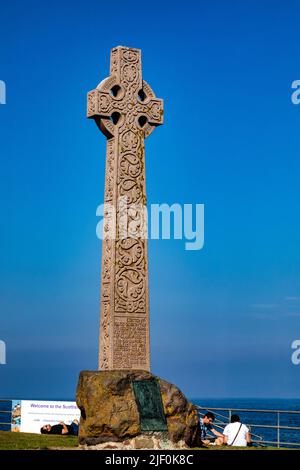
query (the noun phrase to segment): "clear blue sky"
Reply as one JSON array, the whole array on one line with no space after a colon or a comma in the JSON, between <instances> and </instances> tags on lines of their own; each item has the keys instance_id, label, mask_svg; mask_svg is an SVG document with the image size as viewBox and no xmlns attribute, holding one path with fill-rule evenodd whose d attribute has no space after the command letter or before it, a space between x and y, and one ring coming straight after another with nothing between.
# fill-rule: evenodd
<instances>
[{"instance_id":1,"label":"clear blue sky","mask_svg":"<svg viewBox=\"0 0 300 470\"><path fill-rule=\"evenodd\" d=\"M300 107L291 103L291 82L299 78L300 4L296 1L150 1L39 1L17 0L1 4L0 53L0 79L7 83L7 104L0 106L1 166L0 197L1 205L0 262L0 338L7 342L7 365L0 367L0 396L12 398L73 398L79 371L97 367L101 243L96 237L96 208L103 200L105 138L86 117L86 93L108 75L110 49L118 44L141 48L143 56L143 75L159 97L165 99L165 125L155 131L146 144L148 203L205 203L205 248L200 251L185 251L183 241L149 241L152 371L177 385L189 396L226 397L297 397L300 385L300 368L291 363L291 341L300 338L300 186Z\"/></svg>"}]
</instances>

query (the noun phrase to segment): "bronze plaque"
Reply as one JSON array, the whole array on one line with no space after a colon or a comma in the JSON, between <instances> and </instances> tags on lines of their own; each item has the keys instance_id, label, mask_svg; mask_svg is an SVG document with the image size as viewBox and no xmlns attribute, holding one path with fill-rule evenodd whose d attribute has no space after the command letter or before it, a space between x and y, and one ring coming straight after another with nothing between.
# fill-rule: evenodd
<instances>
[{"instance_id":1,"label":"bronze plaque","mask_svg":"<svg viewBox=\"0 0 300 470\"><path fill-rule=\"evenodd\" d=\"M133 387L138 408L140 416L141 431L168 431L166 420L163 409L163 405L161 395L159 384L156 380L142 380L133 382Z\"/></svg>"}]
</instances>

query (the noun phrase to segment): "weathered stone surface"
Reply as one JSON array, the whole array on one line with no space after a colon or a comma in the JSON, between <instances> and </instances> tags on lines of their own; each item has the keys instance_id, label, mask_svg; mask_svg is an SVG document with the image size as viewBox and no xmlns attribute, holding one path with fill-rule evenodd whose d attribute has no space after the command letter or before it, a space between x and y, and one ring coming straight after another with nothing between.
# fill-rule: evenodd
<instances>
[{"instance_id":1,"label":"weathered stone surface","mask_svg":"<svg viewBox=\"0 0 300 470\"><path fill-rule=\"evenodd\" d=\"M155 432L153 433L147 433L147 435L143 435L124 441L101 443L94 445L89 445L83 444L79 446L79 450L109 450L107 449L116 450L145 450L150 448L148 447L140 447L141 439L145 439L147 441L151 441L152 445L151 449L156 450L184 450L189 448L182 440L176 443L171 441L159 432Z\"/></svg>"},{"instance_id":2,"label":"weathered stone surface","mask_svg":"<svg viewBox=\"0 0 300 470\"><path fill-rule=\"evenodd\" d=\"M168 426L169 436L173 442L179 442L182 438L189 446L195 445L197 438L198 414L195 407L189 402L187 400L182 392L175 386L163 380L160 380L160 387Z\"/></svg>"},{"instance_id":3,"label":"weathered stone surface","mask_svg":"<svg viewBox=\"0 0 300 470\"><path fill-rule=\"evenodd\" d=\"M142 437L137 437L135 440L135 448L138 449L153 449L155 444L153 438L150 436L140 436Z\"/></svg>"},{"instance_id":4,"label":"weathered stone surface","mask_svg":"<svg viewBox=\"0 0 300 470\"><path fill-rule=\"evenodd\" d=\"M79 432L79 444L94 445L111 442L121 442L128 445L129 440L135 438L134 447L147 448L152 445L156 448L164 448L163 437L151 442L152 436L163 435L163 433L153 433L141 435L140 424L140 418L133 389L132 382L138 380L150 380L157 379L160 387L164 411L168 427L167 440L173 443L183 442L188 446L196 445L197 439L198 414L194 406L189 403L181 391L175 386L146 371L81 371L77 391L77 404L81 411L81 416Z\"/></svg>"},{"instance_id":5,"label":"weathered stone surface","mask_svg":"<svg viewBox=\"0 0 300 470\"><path fill-rule=\"evenodd\" d=\"M110 75L88 94L88 117L94 119L107 138L104 226L104 236L102 250L101 313L100 330L99 370L150 370L149 333L148 264L147 231L144 218L146 201L146 189L144 141L156 127L163 123L163 101L156 98L151 88L142 78L141 50L119 46L111 50Z\"/></svg>"},{"instance_id":6,"label":"weathered stone surface","mask_svg":"<svg viewBox=\"0 0 300 470\"><path fill-rule=\"evenodd\" d=\"M105 450L110 450L112 449L117 450L118 448L117 444L114 444L108 443L102 448Z\"/></svg>"}]
</instances>

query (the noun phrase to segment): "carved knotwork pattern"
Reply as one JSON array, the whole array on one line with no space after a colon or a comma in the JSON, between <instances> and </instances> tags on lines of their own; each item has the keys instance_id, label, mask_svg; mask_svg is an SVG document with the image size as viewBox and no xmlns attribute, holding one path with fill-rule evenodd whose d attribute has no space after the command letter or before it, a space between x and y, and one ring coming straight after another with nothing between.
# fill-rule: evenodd
<instances>
[{"instance_id":1,"label":"carved knotwork pattern","mask_svg":"<svg viewBox=\"0 0 300 470\"><path fill-rule=\"evenodd\" d=\"M88 93L87 108L87 115L90 116L95 115L97 111L97 105L98 95L96 91L97 90L95 90Z\"/></svg>"},{"instance_id":2,"label":"carved knotwork pattern","mask_svg":"<svg viewBox=\"0 0 300 470\"><path fill-rule=\"evenodd\" d=\"M147 248L146 232L140 233L138 229L142 222L136 222L138 236L134 236L129 224L135 219L135 215L146 201L145 187L144 140L156 126L162 124L162 101L156 98L150 87L142 78L140 50L119 47L111 51L110 76L99 84L97 88L88 94L88 117L94 117L101 131L108 137L107 148L105 202L113 204L116 211L116 239L110 240L108 236L111 223L111 214L105 212L102 269L101 308L101 338L100 365L101 369L116 368L129 368L137 366L145 369L149 368L149 345L148 332L149 326ZM119 207L120 198L126 203ZM124 228L128 234L123 238ZM138 94L142 88L145 94Z\"/></svg>"},{"instance_id":3,"label":"carved knotwork pattern","mask_svg":"<svg viewBox=\"0 0 300 470\"><path fill-rule=\"evenodd\" d=\"M101 311L101 320L100 325L101 337L100 342L101 340L101 348L100 363L99 365L102 370L106 370L109 369L109 360L110 340L111 330L110 332L111 323L112 311L110 302L102 302Z\"/></svg>"},{"instance_id":4,"label":"carved knotwork pattern","mask_svg":"<svg viewBox=\"0 0 300 470\"><path fill-rule=\"evenodd\" d=\"M118 72L118 51L116 48L114 51L113 49L111 53L110 68L110 74L113 75L117 74Z\"/></svg>"},{"instance_id":5,"label":"carved knotwork pattern","mask_svg":"<svg viewBox=\"0 0 300 470\"><path fill-rule=\"evenodd\" d=\"M141 86L141 72L138 62L138 54L133 51L126 51L122 54L120 75L125 83L126 94L123 101L117 105L122 110L126 109L125 119L119 128L118 170L117 189L117 197L126 198L128 208L133 205L142 205L145 196L144 167L144 133L138 126L136 119L141 107L138 103L136 96ZM146 285L147 281L145 244L145 240L128 238L117 242L115 265L115 312L130 313L146 313L147 293ZM117 221L117 231L120 216L118 212ZM127 223L131 222L129 217Z\"/></svg>"},{"instance_id":6,"label":"carved knotwork pattern","mask_svg":"<svg viewBox=\"0 0 300 470\"><path fill-rule=\"evenodd\" d=\"M101 297L101 309L100 332L101 351L99 365L102 370L106 370L109 369L110 336L112 331L113 313L110 290L110 286L113 279L114 249L114 241L109 238L111 224L112 224L111 215L105 208L104 217L104 236L102 246L102 274ZM115 145L114 139L110 139L107 144L106 172L105 193L105 203L112 204L113 202L115 181L114 180L114 143Z\"/></svg>"},{"instance_id":7,"label":"carved knotwork pattern","mask_svg":"<svg viewBox=\"0 0 300 470\"><path fill-rule=\"evenodd\" d=\"M132 313L136 312L141 313L146 313L146 279L144 240L127 238L123 240L118 241L116 253L116 279L115 302L115 311L120 312L127 312Z\"/></svg>"},{"instance_id":8,"label":"carved knotwork pattern","mask_svg":"<svg viewBox=\"0 0 300 470\"><path fill-rule=\"evenodd\" d=\"M113 201L114 181L114 141L113 139L109 141L108 140L107 147L106 170L105 192L105 202L108 203L112 203Z\"/></svg>"}]
</instances>

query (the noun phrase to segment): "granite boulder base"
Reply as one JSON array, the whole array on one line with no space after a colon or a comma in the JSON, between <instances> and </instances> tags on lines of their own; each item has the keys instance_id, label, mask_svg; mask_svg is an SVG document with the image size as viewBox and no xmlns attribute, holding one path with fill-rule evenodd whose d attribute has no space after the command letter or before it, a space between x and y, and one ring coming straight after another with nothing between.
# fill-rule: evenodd
<instances>
[{"instance_id":1,"label":"granite boulder base","mask_svg":"<svg viewBox=\"0 0 300 470\"><path fill-rule=\"evenodd\" d=\"M165 434L167 439L174 444L181 442L190 447L196 446L198 438L197 430L198 426L198 415L195 406L189 403L181 391L175 386L146 371L135 370L127 371L82 371L79 378L76 401L81 411L79 438L79 443L90 446L110 442L127 442L131 439L147 435L141 428L141 410L139 410L133 385L141 381L156 382L161 395L163 416L166 426ZM151 428L148 433L151 435Z\"/></svg>"}]
</instances>

